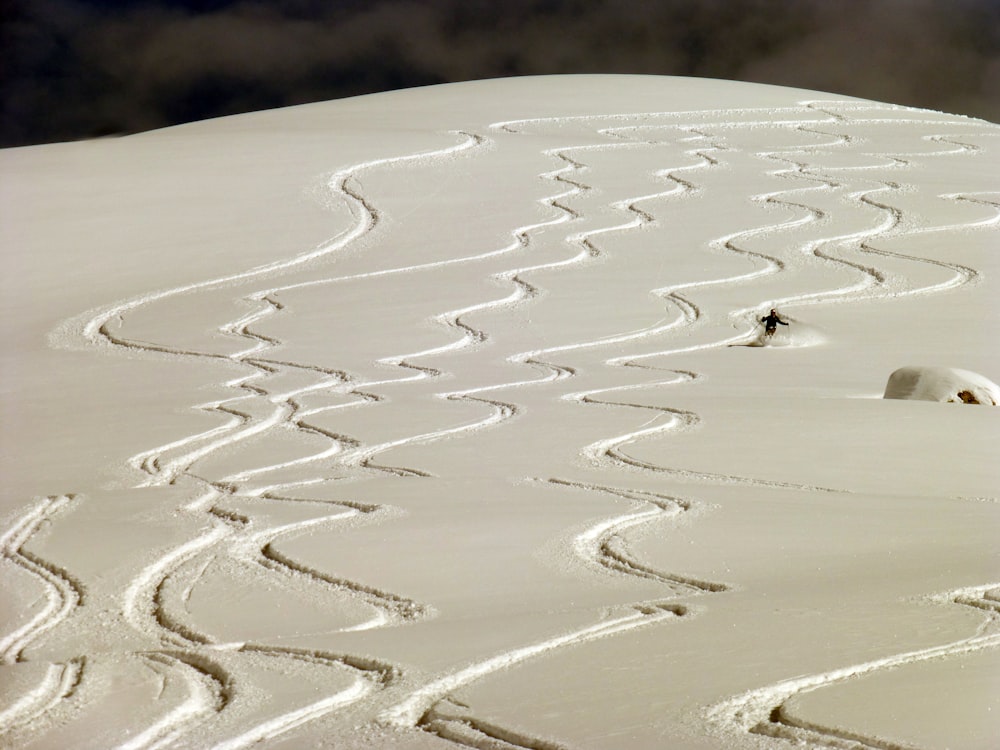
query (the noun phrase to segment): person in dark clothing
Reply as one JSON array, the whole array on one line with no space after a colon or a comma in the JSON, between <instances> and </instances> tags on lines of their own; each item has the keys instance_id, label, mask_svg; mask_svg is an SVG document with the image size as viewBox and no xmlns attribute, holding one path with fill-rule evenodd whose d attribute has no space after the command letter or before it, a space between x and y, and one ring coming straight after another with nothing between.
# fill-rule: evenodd
<instances>
[{"instance_id":1,"label":"person in dark clothing","mask_svg":"<svg viewBox=\"0 0 1000 750\"><path fill-rule=\"evenodd\" d=\"M769 314L760 320L765 324L765 336L769 337L774 334L778 324L787 326L788 323L780 319L775 309L771 309Z\"/></svg>"}]
</instances>

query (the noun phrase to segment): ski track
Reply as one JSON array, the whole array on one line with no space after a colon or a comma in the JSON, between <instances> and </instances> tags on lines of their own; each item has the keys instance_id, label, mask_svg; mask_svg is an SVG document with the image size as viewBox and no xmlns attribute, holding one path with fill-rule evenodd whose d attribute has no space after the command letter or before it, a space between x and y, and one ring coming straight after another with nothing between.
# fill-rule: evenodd
<instances>
[{"instance_id":1,"label":"ski track","mask_svg":"<svg viewBox=\"0 0 1000 750\"><path fill-rule=\"evenodd\" d=\"M54 517L72 505L76 499L74 495L50 496L39 502L0 537L0 554L2 558L21 568L40 581L45 590L45 606L27 622L11 633L0 639L0 664L12 664L23 660L23 653L30 643L57 626L69 616L72 611L84 601L85 588L69 571L44 560L24 547L43 527L51 523Z\"/></svg>"},{"instance_id":2,"label":"ski track","mask_svg":"<svg viewBox=\"0 0 1000 750\"><path fill-rule=\"evenodd\" d=\"M42 558L25 547L31 539L78 500L73 494L45 498L25 513L0 538L0 557L22 569L40 582L44 590L44 606L22 625L0 639L0 667L25 661L24 652L32 643L67 619L85 600L85 587L70 572ZM50 663L39 684L0 712L0 735L27 725L43 717L63 701L72 697L83 676L85 659L75 658L62 663Z\"/></svg>"},{"instance_id":3,"label":"ski track","mask_svg":"<svg viewBox=\"0 0 1000 750\"><path fill-rule=\"evenodd\" d=\"M516 664L566 646L582 644L595 639L617 634L664 620L685 616L688 610L680 605L668 602L637 603L631 611L584 628L554 637L544 641L508 651L438 678L413 691L405 700L383 712L379 717L382 722L398 728L420 727L439 734L428 712L438 703L460 688L497 671L509 668Z\"/></svg>"},{"instance_id":4,"label":"ski track","mask_svg":"<svg viewBox=\"0 0 1000 750\"><path fill-rule=\"evenodd\" d=\"M353 185L358 172L384 165L449 155L482 144L478 137L464 134L464 140L457 145L426 153L369 161L335 173L329 182L331 191L342 196L356 218L350 229L314 251L238 274L141 296L96 312L82 323L71 321L56 333L62 337L74 330L89 343L143 353L230 361L254 371L226 384L241 395L199 407L230 416L228 423L134 456L129 464L148 475L139 486L171 485L186 476L198 479L188 471L196 460L285 423L314 434L320 430L301 421L295 395L345 380L341 373L309 366L269 362L257 356L278 343L250 331L250 325L281 310L281 305L265 292L247 298L258 307L220 329L223 333L248 339L250 346L231 355L183 350L119 337L111 326L139 307L198 290L214 289L287 270L336 252L374 229L380 217ZM150 563L133 581L123 596L123 613L132 627L161 641L165 647L191 649L212 645L212 639L170 616L161 597L166 581L184 564L226 542L245 550L248 522L216 508L214 503L228 493L206 483L206 491L185 510L206 515L211 527L201 535L177 547ZM18 659L26 644L56 626L82 600L82 588L66 573L25 552L23 544L47 518L73 498L50 498L3 536L3 556L41 579L49 589L48 606L27 624L2 640L4 664ZM228 705L229 679L215 660L201 652L187 651L185 656L149 654L146 658L162 665L174 665L171 674L180 674L189 687L189 699L134 738L125 747L161 747L171 743L205 717L218 714ZM421 615L426 609L413 601L310 570L276 554L271 545L275 537L296 532L292 525L253 537L259 548L258 564L353 592L388 614L375 616L379 624ZM343 691L233 739L225 747L242 747L277 734L361 698L368 690ZM40 711L21 700L9 711L34 718L70 694L79 678L79 668L72 679L58 678L55 700L50 699L55 674L51 669L43 684L29 695L31 704L46 703ZM288 393L271 395L257 383L287 366L313 371L321 378L318 384ZM262 417L236 407L244 400L259 401L261 396L270 400ZM335 521L362 511L355 508L349 514L339 513L322 520ZM323 457L340 451L342 440L330 435L334 448ZM272 654L299 657L287 649L272 649ZM342 664L353 667L355 659L341 659Z\"/></svg>"},{"instance_id":5,"label":"ski track","mask_svg":"<svg viewBox=\"0 0 1000 750\"><path fill-rule=\"evenodd\" d=\"M596 391L565 396L583 403L650 409L670 415L668 424L650 427L585 447L582 452L593 460L608 459L621 465L698 480L745 483L760 486L800 489L810 491L837 492L841 490L775 481L706 474L649 465L628 457L620 450L623 445L664 430L682 429L697 423L697 415L674 409L596 399ZM595 560L605 567L630 575L656 578L664 582L685 585L704 591L722 591L726 585L687 580L675 575L650 570L612 549L616 529L641 524L663 511L643 512L603 522L576 538L576 551L581 557ZM859 271L863 279L853 286L824 293L790 298L784 302L827 301L858 297L871 286L886 284L885 276L876 269L821 253L820 246L833 240L858 243L861 250L872 253L882 253L870 244L871 239L886 235L898 227L902 219L900 210L873 200L868 190L856 194L855 199L885 212L882 222L873 229L808 244L807 250L814 255ZM736 241L775 230L771 225L726 236L715 241L718 246L763 262L763 267L740 276L654 290L654 294L680 308L682 324L693 325L701 311L678 291L720 283L732 283L783 271L785 267L781 260L740 248ZM416 725L456 741L480 747L480 735L510 743L510 735L499 731L485 732L468 710L463 713L461 720L442 720L432 709ZM546 362L542 358L559 352L646 337L674 327L673 323L659 328L607 339L561 346L514 355L509 361L546 366L553 374L546 381L574 375L572 368ZM635 218L623 225L570 235L566 240L581 245L580 262L600 255L600 248L591 238L601 233L635 228L653 220L651 215L634 207L642 199L668 196L673 190L658 194L635 197L611 204L635 214ZM754 200L803 209L803 216L783 223L786 228L824 219L823 210L776 197L804 190L797 187L790 191L754 196ZM971 281L976 275L971 269L892 254L919 262L931 262L954 271L955 278L942 284L906 292L911 294L939 292ZM771 172L784 176L791 174L820 183L819 190L837 184L825 176L814 177L804 163L795 162L792 168ZM540 382L535 379L480 388L476 392L509 388ZM526 747L548 746L543 740L519 738L515 744ZM609 365L641 366L634 357L608 360ZM671 175L682 191L696 191L694 184ZM565 156L566 148L556 152L559 157L579 168L582 164ZM517 269L516 279L531 271L552 266ZM847 137L831 134L835 143L847 143ZM761 158L776 158L776 152L759 152ZM501 126L506 132L517 133L509 122ZM625 496L622 490L600 488L604 491ZM647 357L679 352L675 350L658 352ZM899 188L893 183L884 183L884 189ZM490 661L480 667L485 671L496 662ZM729 345L731 339L709 345ZM894 164L906 164L903 159L892 159ZM715 165L715 160L705 159L705 165ZM478 668L468 668L479 678ZM595 147L585 146L573 150L585 150ZM683 373L693 380L698 375ZM611 388L601 393L625 389Z\"/></svg>"},{"instance_id":6,"label":"ski track","mask_svg":"<svg viewBox=\"0 0 1000 750\"><path fill-rule=\"evenodd\" d=\"M38 721L64 701L72 697L82 678L86 659L71 659L65 663L54 663L49 665L40 683L34 688L28 691L12 704L0 712L0 740L6 734L28 726L33 722Z\"/></svg>"},{"instance_id":7,"label":"ski track","mask_svg":"<svg viewBox=\"0 0 1000 750\"><path fill-rule=\"evenodd\" d=\"M853 146L852 137L836 129L854 123L939 124L949 132L921 136L943 149L914 155L915 161L943 154L973 154L980 148L953 131L981 127L976 121L928 118L922 110L817 100L796 108L604 115L496 122L489 129L499 137L515 138L529 127L563 123L613 123L593 130L603 141L543 151L562 166L537 176L559 188L543 201L552 218L513 229L510 244L463 257L265 288L245 296L252 309L219 329L225 336L245 339L247 346L234 354L182 350L119 336L114 329L129 313L168 298L264 279L330 255L374 232L382 217L358 185L363 171L473 151L489 142L484 136L458 132L463 141L443 149L359 163L331 175L328 186L351 209L355 224L324 245L295 257L227 276L132 298L70 322L56 334L75 333L90 345L164 356L218 360L250 371L225 383L235 395L195 407L225 417L220 425L132 456L129 464L144 476L138 487L169 485L192 479L204 488L183 510L206 519L206 531L150 561L123 594L123 611L130 625L160 641L162 649L143 654L150 667L187 684L188 699L120 747L131 749L168 746L231 706L237 678L221 664L238 656L301 660L356 670L355 685L215 743L226 750L251 746L365 698L401 683L409 694L377 715L379 721L395 727L416 728L471 747L515 747L555 750L564 746L484 722L452 695L463 686L552 651L690 614L685 606L674 602L637 603L629 613L505 652L413 686L397 668L358 657L265 646L219 643L174 614L165 594L166 583L184 566L200 559L202 575L217 554L280 575L349 593L373 606L373 619L352 629L400 624L433 614L428 605L307 567L276 549L277 540L386 510L379 506L294 498L295 491L322 479L266 484L268 473L333 464L405 477L427 476L418 468L377 465L374 457L396 447L445 439L496 426L520 415L518 404L482 394L558 382L576 376L573 367L552 360L572 351L652 341L701 326L705 315L694 298L701 288L745 283L787 271L788 261L748 249L749 240L825 221L827 212L809 203L809 195L838 189L848 173L852 184L866 181L853 173L908 169L910 154L872 154L868 167L811 167L810 153ZM751 196L754 202L791 211L792 218L723 235L710 242L713 252L745 258L750 268L738 274L649 290L669 310L666 318L643 329L511 355L507 361L541 370L542 377L441 392L437 399L482 403L489 413L481 420L372 445L309 424L310 415L383 401L379 387L441 378L443 372L415 361L488 344L491 335L467 322L476 313L525 305L542 293L527 277L536 272L580 266L601 257L600 235L638 230L657 221L643 202L687 199L699 195L698 174L718 167L732 147L724 144L727 133L753 127L778 127L810 134L818 143L754 153L789 189ZM693 145L681 153L692 162L653 173L667 188L611 202L622 221L565 235L570 256L505 271L492 278L511 289L506 296L438 314L433 320L457 336L447 344L378 360L401 371L401 377L358 382L348 372L266 357L280 342L252 331L254 324L281 312L280 292L478 262L527 250L536 232L585 219L573 202L594 188L582 181L587 152L642 148L662 142ZM800 253L855 272L858 280L846 287L785 297L730 314L737 333L721 340L605 359L607 366L664 371L641 363L645 360L752 341L754 331L745 330L767 306L791 306L946 292L977 281L979 272L963 266L880 249L879 239L964 227L1000 225L1000 202L992 192L941 195L991 208L996 215L974 223L915 229L891 199L901 182L876 178L848 196L858 209L882 216L873 228L806 241ZM834 746L842 740L897 750L895 746L832 729L794 725L780 707L794 695L878 670L999 645L992 631L958 642L760 688L712 709L710 719L730 734L751 733ZM609 573L658 581L677 596L727 591L727 585L654 569L628 553L627 532L691 509L692 499L553 478L547 483L631 502L634 510L602 520L576 536L572 549L581 562ZM834 492L842 490L690 471L641 462L627 455L626 446L660 432L686 430L700 421L694 412L627 401L627 391L696 381L700 373L669 369L670 378L561 396L586 408L641 409L654 414L641 428L582 447L581 456L601 468L662 473L681 479ZM70 495L44 499L2 536L2 556L42 581L48 604L31 621L0 640L0 662L16 663L29 643L55 628L83 601L84 588L72 575L23 549L27 541L75 498ZM311 455L209 480L194 473L197 461L269 431L288 428L325 439L329 447ZM5 723L23 727L73 693L82 678L85 658L50 666L40 686L0 714ZM229 497L251 502L297 502L329 505L330 512L305 521L257 529L249 518L219 507ZM907 289L878 268L879 257L933 265L950 274L943 282ZM984 588L953 593L949 601L984 609L995 622L997 605ZM298 399L312 392L342 393L354 399L346 404L305 410ZM290 371L311 376L312 382L288 390L268 386ZM640 128L666 133L667 141L632 135Z\"/></svg>"},{"instance_id":8,"label":"ski track","mask_svg":"<svg viewBox=\"0 0 1000 750\"><path fill-rule=\"evenodd\" d=\"M671 518L692 508L691 500L645 491L628 490L552 478L547 481L555 485L577 488L586 491L610 494L647 508L630 513L612 517L593 526L576 536L573 543L574 551L578 557L614 573L654 580L677 588L679 593L725 592L729 588L725 583L712 582L654 569L638 560L628 551L624 534L630 529L657 520L662 517Z\"/></svg>"},{"instance_id":9,"label":"ski track","mask_svg":"<svg viewBox=\"0 0 1000 750\"><path fill-rule=\"evenodd\" d=\"M850 748L871 748L875 750L914 750L913 746L867 736L843 728L823 726L805 721L788 713L784 706L793 697L874 673L928 661L1000 647L1000 600L997 595L1000 590L1000 582L982 586L966 588L929 598L932 603L939 605L956 604L978 608L986 613L986 619L975 636L947 644L898 654L814 675L793 678L745 693L712 707L707 713L708 722L722 735L736 738L751 733L811 747Z\"/></svg>"}]
</instances>

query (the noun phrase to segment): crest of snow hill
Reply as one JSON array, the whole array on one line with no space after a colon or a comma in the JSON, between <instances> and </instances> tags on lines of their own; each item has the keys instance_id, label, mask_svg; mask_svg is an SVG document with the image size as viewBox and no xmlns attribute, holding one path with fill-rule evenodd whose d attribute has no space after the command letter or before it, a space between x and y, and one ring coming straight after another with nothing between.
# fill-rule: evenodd
<instances>
[{"instance_id":1,"label":"crest of snow hill","mask_svg":"<svg viewBox=\"0 0 1000 750\"><path fill-rule=\"evenodd\" d=\"M908 366L896 370L889 377L884 394L885 399L903 399L955 403L991 405L995 406L1000 404L1000 386L983 376L973 372L955 368Z\"/></svg>"}]
</instances>

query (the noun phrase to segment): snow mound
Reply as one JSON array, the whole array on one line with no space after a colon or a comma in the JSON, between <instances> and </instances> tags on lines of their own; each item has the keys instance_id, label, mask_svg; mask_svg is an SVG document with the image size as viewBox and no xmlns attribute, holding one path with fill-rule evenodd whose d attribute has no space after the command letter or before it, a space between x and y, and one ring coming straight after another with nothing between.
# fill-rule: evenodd
<instances>
[{"instance_id":1,"label":"snow mound","mask_svg":"<svg viewBox=\"0 0 1000 750\"><path fill-rule=\"evenodd\" d=\"M895 370L889 377L884 394L885 399L901 399L993 405L1000 405L1000 386L983 376L973 372L954 368L909 366Z\"/></svg>"}]
</instances>

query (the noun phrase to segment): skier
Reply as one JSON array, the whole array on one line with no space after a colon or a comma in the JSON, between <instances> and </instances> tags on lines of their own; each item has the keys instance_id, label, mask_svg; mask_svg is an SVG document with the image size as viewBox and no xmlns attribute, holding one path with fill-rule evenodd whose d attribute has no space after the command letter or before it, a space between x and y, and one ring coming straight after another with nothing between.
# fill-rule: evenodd
<instances>
[{"instance_id":1,"label":"skier","mask_svg":"<svg viewBox=\"0 0 1000 750\"><path fill-rule=\"evenodd\" d=\"M765 337L772 337L778 324L788 326L788 323L780 319L775 309L772 308L769 314L760 320L765 324Z\"/></svg>"}]
</instances>

